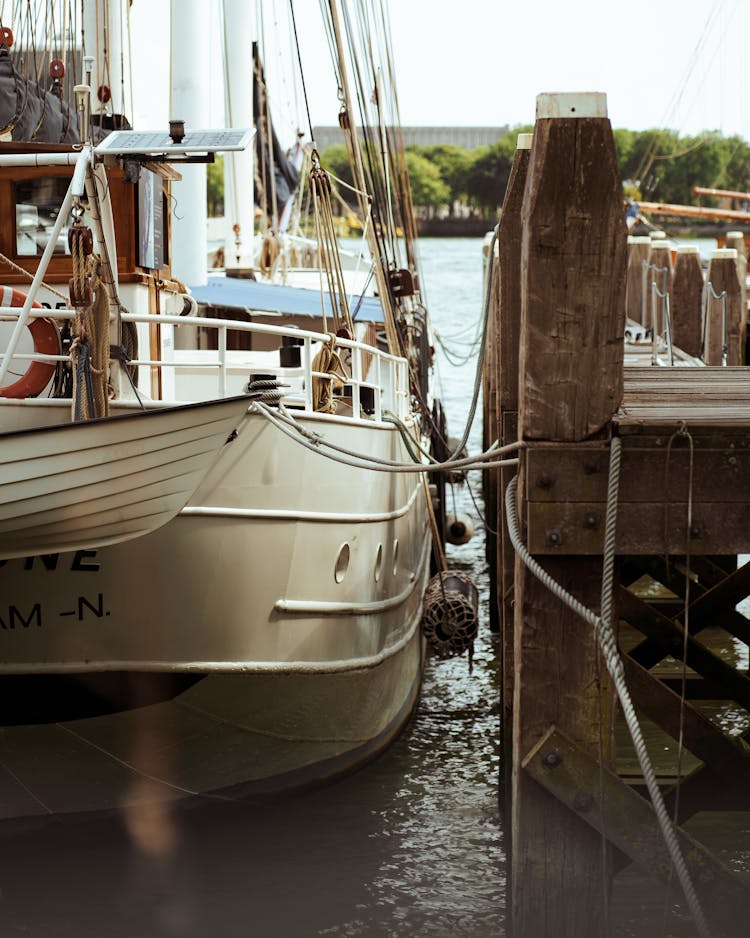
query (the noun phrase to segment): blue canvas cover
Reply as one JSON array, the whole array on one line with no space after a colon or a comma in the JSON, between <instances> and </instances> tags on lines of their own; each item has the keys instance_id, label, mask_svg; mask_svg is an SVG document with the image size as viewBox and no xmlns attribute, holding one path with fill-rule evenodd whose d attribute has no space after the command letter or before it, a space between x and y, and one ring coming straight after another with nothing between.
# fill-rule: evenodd
<instances>
[{"instance_id":1,"label":"blue canvas cover","mask_svg":"<svg viewBox=\"0 0 750 938\"><path fill-rule=\"evenodd\" d=\"M205 286L190 287L190 291L196 302L216 307L237 308L260 312L272 312L317 317L321 316L321 293L317 290L272 284L246 279L219 276L209 278ZM367 297L361 300L359 296L349 296L349 302L353 318L360 321L383 322L383 314L379 298ZM329 293L324 293L326 316L333 316Z\"/></svg>"}]
</instances>

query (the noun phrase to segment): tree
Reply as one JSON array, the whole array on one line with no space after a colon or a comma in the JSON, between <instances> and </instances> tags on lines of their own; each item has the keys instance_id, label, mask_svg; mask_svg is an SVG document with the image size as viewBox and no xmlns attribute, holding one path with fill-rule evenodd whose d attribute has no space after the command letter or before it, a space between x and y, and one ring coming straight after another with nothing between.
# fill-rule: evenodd
<instances>
[{"instance_id":1,"label":"tree","mask_svg":"<svg viewBox=\"0 0 750 938\"><path fill-rule=\"evenodd\" d=\"M406 162L411 184L413 202L415 206L423 207L428 206L436 208L449 202L450 196L449 186L443 181L438 167L423 156L411 150L406 152Z\"/></svg>"},{"instance_id":2,"label":"tree","mask_svg":"<svg viewBox=\"0 0 750 938\"><path fill-rule=\"evenodd\" d=\"M507 135L492 146L479 148L475 151L476 155L467 175L467 192L469 199L481 209L486 217L497 211L503 201L512 166L512 156L508 157L509 142L505 139ZM513 143L513 152L516 150Z\"/></svg>"},{"instance_id":3,"label":"tree","mask_svg":"<svg viewBox=\"0 0 750 938\"><path fill-rule=\"evenodd\" d=\"M471 151L453 144L437 144L431 146L408 148L431 162L437 167L443 182L447 185L449 192L449 212L452 216L455 203L465 200L468 174L472 161Z\"/></svg>"}]
</instances>

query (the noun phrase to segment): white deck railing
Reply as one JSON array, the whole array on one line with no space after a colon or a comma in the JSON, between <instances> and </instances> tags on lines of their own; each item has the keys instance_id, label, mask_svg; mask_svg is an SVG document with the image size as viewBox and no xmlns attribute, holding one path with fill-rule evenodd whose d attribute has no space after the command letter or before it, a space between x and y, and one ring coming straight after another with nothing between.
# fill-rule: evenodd
<instances>
[{"instance_id":1,"label":"white deck railing","mask_svg":"<svg viewBox=\"0 0 750 938\"><path fill-rule=\"evenodd\" d=\"M324 334L296 328L205 317L191 317L125 313L121 319L138 324L159 326L162 357L156 359L140 357L130 363L140 368L138 385L140 395L150 395L150 369L157 368L161 373L162 403L184 403L223 397L241 393L253 373L271 374L288 387L281 387L282 399L291 405L313 412L312 379L317 377L340 385L340 377L312 370L315 354L329 338ZM372 389L374 420L381 421L384 411L391 411L402 419L407 416L409 405L409 384L406 360L363 342L338 338L335 347L340 352L350 350L350 366L345 385L351 390L351 409L354 416L361 415L362 388ZM278 351L231 350L227 348L227 331L262 335L293 338L300 341L300 367L281 367ZM216 332L216 349L177 348L175 338L180 329L196 331L200 328ZM27 311L26 320L37 318L72 319L77 313L72 309L56 309L34 308ZM21 362L40 361L48 362L69 361L68 356L16 351L10 358ZM17 321L24 311L15 307L0 307L0 321Z\"/></svg>"}]
</instances>

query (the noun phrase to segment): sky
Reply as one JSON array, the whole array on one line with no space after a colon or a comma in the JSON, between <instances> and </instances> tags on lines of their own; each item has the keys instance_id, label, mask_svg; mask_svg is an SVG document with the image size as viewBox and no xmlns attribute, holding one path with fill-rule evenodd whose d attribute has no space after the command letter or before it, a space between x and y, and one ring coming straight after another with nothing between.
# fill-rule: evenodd
<instances>
[{"instance_id":1,"label":"sky","mask_svg":"<svg viewBox=\"0 0 750 938\"><path fill-rule=\"evenodd\" d=\"M690 135L707 129L750 136L750 0L629 0L626 4L606 0L390 0L390 14L401 117L403 125L515 125L533 123L537 93L560 91L599 91L607 94L609 116L614 126L635 129L666 126ZM338 111L327 42L319 25L319 0L293 0L313 124L334 125ZM274 117L280 123L304 123L302 97L272 78L293 51L288 21L289 0L265 0L263 28L277 43L276 56L270 54L266 69L278 112L285 111L278 99L285 95L288 112ZM166 0L135 0L131 15L139 54L148 53L149 36L158 35L158 9ZM212 125L222 124L218 26L207 27L208 68L204 71L212 85ZM136 77L136 119L140 101L152 103L159 70L165 68L163 56L150 56L150 69ZM217 10L218 0L205 0L208 9Z\"/></svg>"}]
</instances>

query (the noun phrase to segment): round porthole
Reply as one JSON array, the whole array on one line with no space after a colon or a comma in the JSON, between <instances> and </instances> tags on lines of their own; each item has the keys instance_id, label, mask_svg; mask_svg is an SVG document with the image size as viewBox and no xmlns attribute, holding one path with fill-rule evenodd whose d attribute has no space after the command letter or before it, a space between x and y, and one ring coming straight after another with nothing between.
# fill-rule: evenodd
<instances>
[{"instance_id":1,"label":"round porthole","mask_svg":"<svg viewBox=\"0 0 750 938\"><path fill-rule=\"evenodd\" d=\"M395 575L398 570L398 559L399 543L398 539L394 539L393 546L393 574Z\"/></svg>"},{"instance_id":2,"label":"round porthole","mask_svg":"<svg viewBox=\"0 0 750 938\"><path fill-rule=\"evenodd\" d=\"M379 581L382 573L383 561L383 548L382 544L379 544L377 549L374 570L374 578L377 583Z\"/></svg>"},{"instance_id":3,"label":"round porthole","mask_svg":"<svg viewBox=\"0 0 750 938\"><path fill-rule=\"evenodd\" d=\"M334 575L336 583L341 583L343 580L347 572L350 560L350 549L348 544L344 542L338 553L335 565Z\"/></svg>"}]
</instances>

